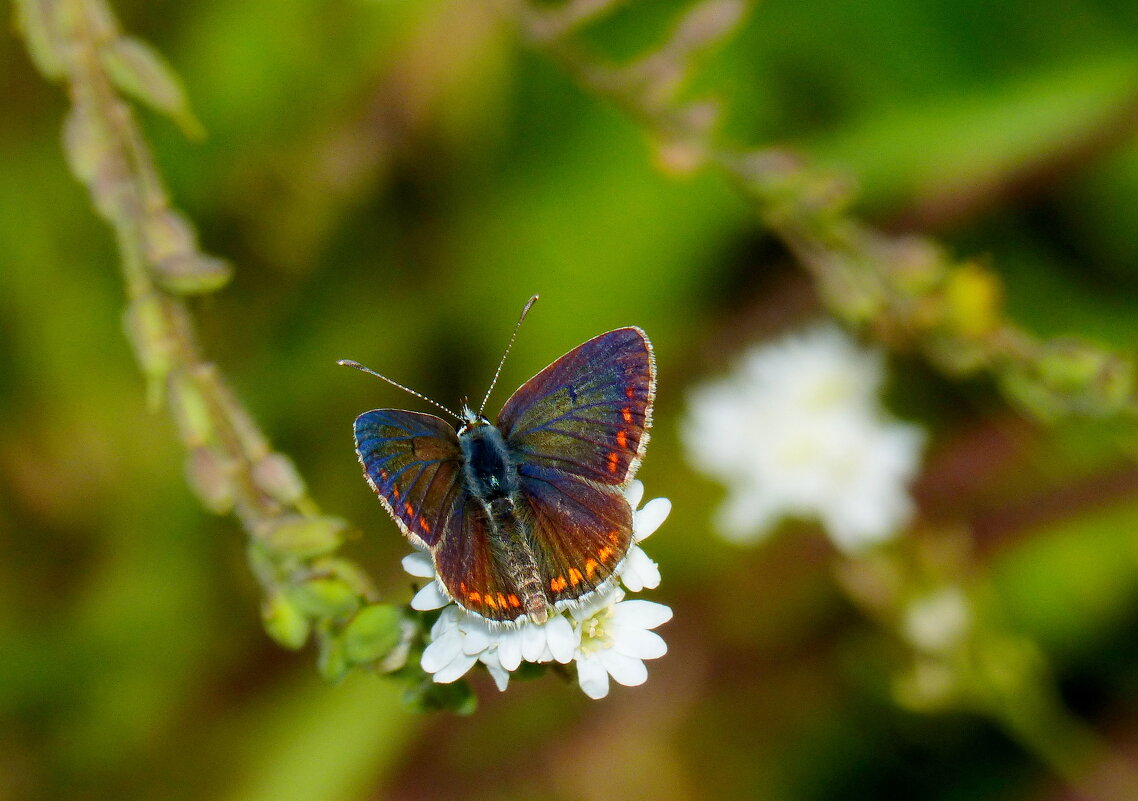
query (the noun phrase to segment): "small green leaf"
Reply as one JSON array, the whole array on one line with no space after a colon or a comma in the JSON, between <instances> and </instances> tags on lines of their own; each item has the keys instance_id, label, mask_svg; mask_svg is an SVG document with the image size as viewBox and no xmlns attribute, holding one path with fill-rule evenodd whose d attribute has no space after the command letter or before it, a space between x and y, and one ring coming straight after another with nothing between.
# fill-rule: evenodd
<instances>
[{"instance_id":1,"label":"small green leaf","mask_svg":"<svg viewBox=\"0 0 1138 801\"><path fill-rule=\"evenodd\" d=\"M147 44L131 37L118 36L100 49L100 54L103 65L112 81L121 90L173 119L188 137L197 139L204 135L204 129L191 111L180 80L158 52Z\"/></svg>"},{"instance_id":2,"label":"small green leaf","mask_svg":"<svg viewBox=\"0 0 1138 801\"><path fill-rule=\"evenodd\" d=\"M372 604L361 609L344 629L342 636L345 653L348 659L355 664L365 664L382 659L399 644L402 638L402 612L397 608L388 604Z\"/></svg>"},{"instance_id":3,"label":"small green leaf","mask_svg":"<svg viewBox=\"0 0 1138 801\"><path fill-rule=\"evenodd\" d=\"M412 711L420 713L440 711L451 711L460 715L471 715L477 708L477 698L466 681L462 680L446 684L436 684L428 677L424 675L409 686L402 696L403 703Z\"/></svg>"}]
</instances>

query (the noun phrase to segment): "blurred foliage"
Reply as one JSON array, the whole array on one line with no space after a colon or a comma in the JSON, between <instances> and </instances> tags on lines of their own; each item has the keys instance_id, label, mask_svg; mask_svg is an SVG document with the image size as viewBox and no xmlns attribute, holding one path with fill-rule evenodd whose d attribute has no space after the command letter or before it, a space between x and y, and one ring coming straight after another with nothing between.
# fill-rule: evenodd
<instances>
[{"instance_id":1,"label":"blurred foliage","mask_svg":"<svg viewBox=\"0 0 1138 801\"><path fill-rule=\"evenodd\" d=\"M253 555L257 585L238 526L202 511L187 488L182 440L193 446L195 415L153 415L121 322L138 282L119 278L120 254L60 151L68 98L38 76L19 38L0 39L0 242L0 482L0 638L0 798L638 798L1060 798L1050 770L983 714L903 712L892 700L891 678L905 665L890 626L854 607L831 574L832 555L815 532L797 528L754 553L724 546L707 529L714 489L683 466L675 430L687 383L720 369L751 340L818 315L821 300L795 258L820 279L822 301L865 300L827 288L809 241L785 234L807 198L828 226L852 208L884 232L937 234L952 270L934 284L955 337L991 333L986 314L1051 340L1008 393L1051 420L1054 400L1101 401L1099 361L1138 342L1138 255L1133 236L1138 190L1138 9L1120 0L1081 0L1059 4L823 0L763 2L717 45L682 54L695 73L663 94L636 94L572 68L584 48L616 63L659 49L691 2L630 0L578 30L579 52L511 20L515 5L439 0L122 2L115 9L129 34L107 67L121 88L175 118L136 111L171 202L192 222L203 251L224 255L236 270L224 291L184 301L200 342L263 431L301 468L310 496L356 526L334 532L388 602L404 603L410 584L398 565L406 547L359 477L348 424L360 410L406 400L334 364L354 357L444 402L481 393L522 300L543 294L504 371L501 396L554 357L600 331L632 322L652 336L661 367L656 429L641 476L651 495L671 496L676 510L651 544L666 578L657 596L677 611L648 684L591 704L550 675L498 696L486 676L474 680L484 706L475 717L410 718L399 702L400 686L363 674L332 687L315 676L313 651L284 652L259 627L262 591L296 566ZM1110 420L1060 420L1050 429L1018 417L985 373L949 381L916 362L909 337L915 316L864 327L898 346L897 406L931 427L936 440L918 490L927 536L942 542L965 531L964 576L1054 670L1062 702L1123 754L1138 741L1138 518L1134 428ZM792 145L806 160L765 160L747 199L702 162L702 136L717 131L736 148ZM277 639L298 646L297 605L316 617L340 612L324 572L267 600ZM384 650L385 605L375 605L320 657L327 675L348 651L365 662ZM291 528L274 535L310 559L323 559L322 533ZM875 294L844 316L881 323ZM207 373L186 372L216 400L230 397ZM955 340L923 357L942 366L960 351ZM147 278L183 293L182 271ZM1090 782L1110 798L1110 762ZM861 227L838 244L884 241ZM202 290L226 277L208 261ZM186 106L163 64L181 76Z\"/></svg>"}]
</instances>

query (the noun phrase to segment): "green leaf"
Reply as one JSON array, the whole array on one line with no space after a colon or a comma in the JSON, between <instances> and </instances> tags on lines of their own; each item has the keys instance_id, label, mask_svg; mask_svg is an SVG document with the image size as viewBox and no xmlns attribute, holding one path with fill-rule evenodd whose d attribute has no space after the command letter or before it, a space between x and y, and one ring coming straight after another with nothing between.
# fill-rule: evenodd
<instances>
[{"instance_id":1,"label":"green leaf","mask_svg":"<svg viewBox=\"0 0 1138 801\"><path fill-rule=\"evenodd\" d=\"M403 702L411 710L419 713L441 711L451 711L461 715L471 715L477 708L477 698L466 681L462 680L446 684L437 684L425 675L408 687L403 696Z\"/></svg>"}]
</instances>

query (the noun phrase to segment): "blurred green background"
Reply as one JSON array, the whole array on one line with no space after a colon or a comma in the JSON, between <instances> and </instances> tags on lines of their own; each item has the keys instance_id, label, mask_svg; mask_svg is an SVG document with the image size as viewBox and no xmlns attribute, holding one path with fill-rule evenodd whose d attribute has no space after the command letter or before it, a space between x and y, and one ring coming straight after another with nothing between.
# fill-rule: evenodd
<instances>
[{"instance_id":1,"label":"blurred green background","mask_svg":"<svg viewBox=\"0 0 1138 801\"><path fill-rule=\"evenodd\" d=\"M203 247L236 263L236 280L222 292L193 302L203 345L279 448L294 457L320 505L361 528L349 549L395 602L411 594L398 560L408 549L361 480L349 427L360 410L415 402L334 362L352 357L447 404L482 393L523 301L543 295L520 335L491 408L542 365L600 331L636 323L653 338L659 363L657 426L641 475L649 497L671 496L675 511L650 544L665 581L647 597L673 606L668 656L650 664L649 684L592 703L553 674L498 694L485 674L474 678L482 706L473 717L415 717L400 708L396 686L364 674L332 687L316 678L313 652L285 653L264 636L240 527L202 511L184 484L182 453L170 420L145 410L144 385L122 332L123 291L113 239L64 165L59 132L67 98L34 71L17 36L0 37L0 744L0 800L112 798L351 801L357 799L1042 799L1066 797L1051 773L989 721L963 713L916 715L890 699L894 644L843 597L832 576L832 553L820 533L805 525L747 552L721 543L707 524L722 491L685 467L676 432L688 384L719 372L750 342L821 313L808 280L719 175L671 178L655 170L642 130L520 45L510 24L477 0L119 1L123 28L155 44L181 75L208 138L190 143L164 118L140 113L173 197L201 229ZM991 258L1015 319L1041 334L1079 333L1127 349L1138 340L1138 5L1125 1L767 0L699 71L692 87L726 99L726 135L741 143L787 143L857 179L861 212L884 229L933 232L957 252ZM894 363L893 408L930 428L933 439L917 492L926 520L970 527L982 573L993 582L1009 627L1036 639L1051 660L1067 705L1123 752L1138 741L1138 437L1116 425L1081 423L1045 430L1016 417L984 380L952 384L911 358ZM586 32L593 47L618 58L652 47L684 2L639 0Z\"/></svg>"}]
</instances>

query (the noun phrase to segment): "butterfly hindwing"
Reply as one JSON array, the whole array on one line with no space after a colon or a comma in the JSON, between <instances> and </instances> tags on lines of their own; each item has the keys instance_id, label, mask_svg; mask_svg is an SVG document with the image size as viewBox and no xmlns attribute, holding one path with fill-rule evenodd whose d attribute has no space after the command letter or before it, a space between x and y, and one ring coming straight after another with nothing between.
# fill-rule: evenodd
<instances>
[{"instance_id":1,"label":"butterfly hindwing","mask_svg":"<svg viewBox=\"0 0 1138 801\"><path fill-rule=\"evenodd\" d=\"M446 530L457 523L453 508L460 503L465 493L462 484L462 453L455 430L445 421L432 415L399 410L381 409L362 413L354 422L356 449L367 479L386 509L412 543L425 548L432 548L445 537L456 533Z\"/></svg>"},{"instance_id":2,"label":"butterfly hindwing","mask_svg":"<svg viewBox=\"0 0 1138 801\"><path fill-rule=\"evenodd\" d=\"M647 444L655 386L655 366L651 346L643 331L633 326L603 333L572 350L531 378L510 397L499 414L498 426L518 462L552 468L602 484L625 485L633 476Z\"/></svg>"},{"instance_id":3,"label":"butterfly hindwing","mask_svg":"<svg viewBox=\"0 0 1138 801\"><path fill-rule=\"evenodd\" d=\"M610 578L630 547L632 538L632 510L618 487L592 483L561 470L534 464L522 464L519 469L521 493L530 510L531 536L539 563L543 568L546 594L551 604L578 599L599 588Z\"/></svg>"},{"instance_id":4,"label":"butterfly hindwing","mask_svg":"<svg viewBox=\"0 0 1138 801\"><path fill-rule=\"evenodd\" d=\"M448 595L466 609L491 620L500 621L514 620L523 615L522 600L498 553L489 519L476 501L468 496L453 508L453 523L445 527L445 537L433 550L436 572Z\"/></svg>"}]
</instances>

